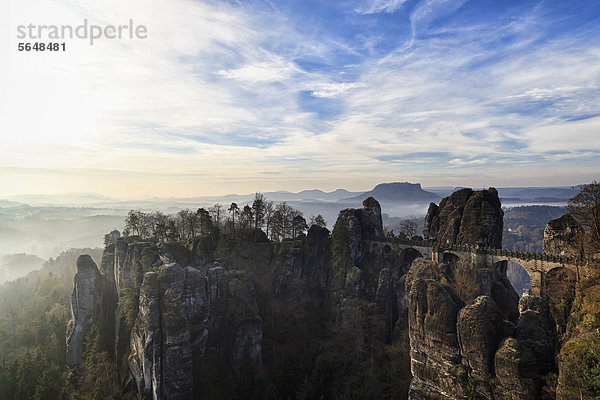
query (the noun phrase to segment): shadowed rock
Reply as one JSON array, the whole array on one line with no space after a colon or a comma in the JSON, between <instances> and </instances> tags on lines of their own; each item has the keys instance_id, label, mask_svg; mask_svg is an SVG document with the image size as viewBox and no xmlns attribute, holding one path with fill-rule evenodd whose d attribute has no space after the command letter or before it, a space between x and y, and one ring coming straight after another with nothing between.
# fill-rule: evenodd
<instances>
[{"instance_id":1,"label":"shadowed rock","mask_svg":"<svg viewBox=\"0 0 600 400\"><path fill-rule=\"evenodd\" d=\"M67 327L67 340L66 361L67 367L71 368L79 366L83 361L84 342L85 338L93 324L97 321L101 310L102 298L102 277L95 263L89 255L80 255L77 261L77 272L74 277L74 285L71 298L71 306L72 318Z\"/></svg>"},{"instance_id":2,"label":"shadowed rock","mask_svg":"<svg viewBox=\"0 0 600 400\"><path fill-rule=\"evenodd\" d=\"M543 249L545 253L558 256L576 257L582 255L582 247L584 231L580 224L568 213L560 217L549 221L544 230Z\"/></svg>"},{"instance_id":3,"label":"shadowed rock","mask_svg":"<svg viewBox=\"0 0 600 400\"><path fill-rule=\"evenodd\" d=\"M487 190L475 191L471 189L462 189L455 192L450 196L445 198L440 202L439 207L432 203L429 208L425 221L424 238L428 240L435 240L442 245L479 245L483 247L501 248L502 243L503 213L497 191L494 187Z\"/></svg>"}]
</instances>

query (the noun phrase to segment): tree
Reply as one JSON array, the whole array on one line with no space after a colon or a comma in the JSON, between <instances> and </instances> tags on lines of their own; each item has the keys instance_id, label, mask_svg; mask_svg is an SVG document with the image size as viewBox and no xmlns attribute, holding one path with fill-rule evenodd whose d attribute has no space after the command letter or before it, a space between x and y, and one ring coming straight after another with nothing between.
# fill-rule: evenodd
<instances>
[{"instance_id":1,"label":"tree","mask_svg":"<svg viewBox=\"0 0 600 400\"><path fill-rule=\"evenodd\" d=\"M262 227L264 221L265 215L266 198L261 192L256 192L254 200L252 206L252 210L254 214L254 228L257 229Z\"/></svg>"},{"instance_id":2,"label":"tree","mask_svg":"<svg viewBox=\"0 0 600 400\"><path fill-rule=\"evenodd\" d=\"M293 217L292 222L292 238L296 238L308 228L308 226L304 217L300 213Z\"/></svg>"},{"instance_id":3,"label":"tree","mask_svg":"<svg viewBox=\"0 0 600 400\"><path fill-rule=\"evenodd\" d=\"M324 228L326 227L326 222L321 214L316 215L318 216L311 216L310 220L310 224L311 226L315 225Z\"/></svg>"},{"instance_id":4,"label":"tree","mask_svg":"<svg viewBox=\"0 0 600 400\"><path fill-rule=\"evenodd\" d=\"M591 183L583 186L580 192L568 201L567 208L571 214L584 228L588 234L588 239L594 250L600 249L600 182L594 181Z\"/></svg>"},{"instance_id":5,"label":"tree","mask_svg":"<svg viewBox=\"0 0 600 400\"><path fill-rule=\"evenodd\" d=\"M177 215L180 226L180 235L182 239L191 238L195 238L195 236L198 224L198 218L197 214L188 209L184 209L179 211Z\"/></svg>"},{"instance_id":6,"label":"tree","mask_svg":"<svg viewBox=\"0 0 600 400\"><path fill-rule=\"evenodd\" d=\"M272 225L272 217L274 210L274 206L272 201L266 201L265 204L264 211L265 233L268 238Z\"/></svg>"},{"instance_id":7,"label":"tree","mask_svg":"<svg viewBox=\"0 0 600 400\"><path fill-rule=\"evenodd\" d=\"M176 220L172 218L169 218L167 224L166 238L170 241L175 241L180 240L180 235Z\"/></svg>"},{"instance_id":8,"label":"tree","mask_svg":"<svg viewBox=\"0 0 600 400\"><path fill-rule=\"evenodd\" d=\"M242 211L240 215L240 224L241 229L246 230L248 230L253 224L253 213L252 209L249 205L245 205L242 210Z\"/></svg>"},{"instance_id":9,"label":"tree","mask_svg":"<svg viewBox=\"0 0 600 400\"><path fill-rule=\"evenodd\" d=\"M238 213L239 213L239 209L238 205L234 202L232 202L228 210L229 211L231 215L232 224L232 228L235 232L235 218Z\"/></svg>"},{"instance_id":10,"label":"tree","mask_svg":"<svg viewBox=\"0 0 600 400\"><path fill-rule=\"evenodd\" d=\"M128 236L131 235L140 235L142 220L141 222L142 217L141 212L136 210L130 210L126 218L125 223L124 235Z\"/></svg>"},{"instance_id":11,"label":"tree","mask_svg":"<svg viewBox=\"0 0 600 400\"><path fill-rule=\"evenodd\" d=\"M217 228L221 228L221 223L223 212L223 205L219 203L215 203L212 207L208 208L214 223Z\"/></svg>"},{"instance_id":12,"label":"tree","mask_svg":"<svg viewBox=\"0 0 600 400\"><path fill-rule=\"evenodd\" d=\"M299 212L285 202L282 202L276 206L272 214L271 219L272 226L271 231L271 237L275 240L282 240L288 238L292 233L292 223L293 219Z\"/></svg>"},{"instance_id":13,"label":"tree","mask_svg":"<svg viewBox=\"0 0 600 400\"><path fill-rule=\"evenodd\" d=\"M153 214L153 230L154 230L153 234L158 241L164 242L167 238L168 227L170 218L166 215L158 211Z\"/></svg>"},{"instance_id":14,"label":"tree","mask_svg":"<svg viewBox=\"0 0 600 400\"><path fill-rule=\"evenodd\" d=\"M400 232L402 233L409 239L416 235L417 229L417 225L418 224L413 221L406 220L401 224L400 228Z\"/></svg>"},{"instance_id":15,"label":"tree","mask_svg":"<svg viewBox=\"0 0 600 400\"><path fill-rule=\"evenodd\" d=\"M213 222L211 217L208 211L204 208L199 208L196 213L198 221L200 233L203 235L210 234L213 228Z\"/></svg>"}]
</instances>

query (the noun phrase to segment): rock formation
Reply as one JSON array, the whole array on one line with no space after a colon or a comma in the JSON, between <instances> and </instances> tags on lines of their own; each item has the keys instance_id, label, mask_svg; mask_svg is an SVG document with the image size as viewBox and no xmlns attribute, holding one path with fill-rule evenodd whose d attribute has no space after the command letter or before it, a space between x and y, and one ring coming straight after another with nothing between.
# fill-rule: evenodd
<instances>
[{"instance_id":1,"label":"rock formation","mask_svg":"<svg viewBox=\"0 0 600 400\"><path fill-rule=\"evenodd\" d=\"M425 220L424 235L424 240L434 240L443 245L479 245L483 247L501 248L502 243L503 213L497 190L492 187L486 190L476 191L469 189L462 189L455 192L450 196L443 199L437 207L433 202L430 206Z\"/></svg>"},{"instance_id":2,"label":"rock formation","mask_svg":"<svg viewBox=\"0 0 600 400\"><path fill-rule=\"evenodd\" d=\"M182 268L170 255L162 255L161 260L166 263L156 272L146 272L140 290L139 313L131 333L130 344L129 368L140 392L155 399L187 399L194 397L194 377L193 360L203 359L227 315L228 299L229 273L218 263L212 268L204 272L192 267ZM226 358L231 358L234 371L239 369L247 355L257 375L262 367L262 323L252 286L249 296L242 299L241 312L243 316L236 324L230 354L222 354Z\"/></svg>"},{"instance_id":3,"label":"rock formation","mask_svg":"<svg viewBox=\"0 0 600 400\"><path fill-rule=\"evenodd\" d=\"M524 296L519 303L519 308L520 314L517 325L516 334L517 339L531 350L534 356L537 361L538 369L541 374L547 374L555 369L555 349L557 337L556 330L556 325L550 311L547 299L539 296Z\"/></svg>"},{"instance_id":4,"label":"rock formation","mask_svg":"<svg viewBox=\"0 0 600 400\"><path fill-rule=\"evenodd\" d=\"M495 375L498 380L499 384L496 390L496 398L500 400L530 400L536 398L536 385L535 380L538 375L537 368L534 357L530 350L522 346L518 340L512 337L507 337L500 345L494 359Z\"/></svg>"},{"instance_id":5,"label":"rock formation","mask_svg":"<svg viewBox=\"0 0 600 400\"><path fill-rule=\"evenodd\" d=\"M208 299L207 293L200 284L196 291L191 290L190 283L201 284L194 269L184 269L174 262L162 266L159 272L149 272L145 274L140 290L139 312L131 334L131 354L129 358L129 365L140 392L150 396L155 400L176 398L180 399L191 398L193 393L191 333L190 315L203 317L199 311Z\"/></svg>"},{"instance_id":6,"label":"rock formation","mask_svg":"<svg viewBox=\"0 0 600 400\"><path fill-rule=\"evenodd\" d=\"M489 382L494 373L494 356L499 343L503 335L503 329L502 314L491 297L483 295L478 297L470 304L460 310L457 323L457 331L463 365L467 367L471 377L478 387L479 391L491 396L491 389Z\"/></svg>"},{"instance_id":7,"label":"rock formation","mask_svg":"<svg viewBox=\"0 0 600 400\"><path fill-rule=\"evenodd\" d=\"M376 239L380 239L384 237L383 227L380 204L372 196L363 201L363 209L345 209L340 211L338 218L338 222L343 221L346 225L348 230L350 241L350 252L353 265L358 265L362 258L366 250L361 245L361 240Z\"/></svg>"},{"instance_id":8,"label":"rock formation","mask_svg":"<svg viewBox=\"0 0 600 400\"><path fill-rule=\"evenodd\" d=\"M353 197L349 200L364 199L367 197L374 197L384 202L388 201L399 202L405 201L409 202L432 201L440 199L436 194L423 190L420 183L415 184L407 182L394 182L392 183L385 183L377 185L370 191L355 197Z\"/></svg>"},{"instance_id":9,"label":"rock formation","mask_svg":"<svg viewBox=\"0 0 600 400\"><path fill-rule=\"evenodd\" d=\"M556 341L556 328L546 299L535 296L525 296L517 303L518 297L506 279L504 268L493 271L489 268L462 271L462 275L450 276L448 266L423 259L416 259L406 277L405 289L408 305L408 321L412 378L409 395L409 399L417 400L438 398L463 399L476 393L483 398L519 400L542 398L548 387L545 382L551 382L556 369L554 361ZM481 294L466 305L453 289L460 290L458 279L465 279L464 273L472 274L472 279L464 282L479 285L477 289Z\"/></svg>"},{"instance_id":10,"label":"rock formation","mask_svg":"<svg viewBox=\"0 0 600 400\"><path fill-rule=\"evenodd\" d=\"M379 277L378 284L375 296L375 301L379 313L384 319L386 326L386 341L389 343L391 339L391 335L397 320L398 320L398 303L394 286L393 278L391 269L385 268L380 272Z\"/></svg>"},{"instance_id":11,"label":"rock formation","mask_svg":"<svg viewBox=\"0 0 600 400\"><path fill-rule=\"evenodd\" d=\"M460 351L457 336L457 315L461 306L445 287L436 280L430 278L435 275L435 267L432 262L423 260L415 262L407 277L406 286L408 301L408 317L412 379L409 394L409 399L429 399L436 395L460 396L466 383L467 377L467 370L461 363Z\"/></svg>"},{"instance_id":12,"label":"rock formation","mask_svg":"<svg viewBox=\"0 0 600 400\"><path fill-rule=\"evenodd\" d=\"M77 272L74 278L74 285L71 300L71 308L72 318L67 327L67 340L66 363L69 368L73 368L79 366L83 361L84 341L87 334L92 326L98 319L101 310L103 285L101 276L95 263L89 255L81 255L77 260Z\"/></svg>"},{"instance_id":13,"label":"rock formation","mask_svg":"<svg viewBox=\"0 0 600 400\"><path fill-rule=\"evenodd\" d=\"M543 249L545 253L557 256L576 257L581 256L583 248L582 249L584 231L580 224L568 213L560 217L549 221L544 230Z\"/></svg>"}]
</instances>

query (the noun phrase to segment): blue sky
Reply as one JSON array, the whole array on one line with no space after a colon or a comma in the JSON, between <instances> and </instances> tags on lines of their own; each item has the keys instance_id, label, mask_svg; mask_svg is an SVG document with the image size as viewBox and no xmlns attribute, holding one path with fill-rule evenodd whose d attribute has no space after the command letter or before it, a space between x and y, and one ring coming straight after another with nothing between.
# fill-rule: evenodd
<instances>
[{"instance_id":1,"label":"blue sky","mask_svg":"<svg viewBox=\"0 0 600 400\"><path fill-rule=\"evenodd\" d=\"M517 186L572 185L600 179L600 1L375 0L305 1L282 0L230 1L156 0L138 1L11 0L6 4L4 50L9 62L1 65L3 146L0 150L0 190L6 194L90 191L119 196L153 195L180 196L289 189L368 189L379 182L400 181L420 182L426 186ZM84 18L99 25L127 23L130 18L148 28L147 40L99 40L93 47L81 40L68 40L65 54L18 54L17 24L79 24Z\"/></svg>"}]
</instances>

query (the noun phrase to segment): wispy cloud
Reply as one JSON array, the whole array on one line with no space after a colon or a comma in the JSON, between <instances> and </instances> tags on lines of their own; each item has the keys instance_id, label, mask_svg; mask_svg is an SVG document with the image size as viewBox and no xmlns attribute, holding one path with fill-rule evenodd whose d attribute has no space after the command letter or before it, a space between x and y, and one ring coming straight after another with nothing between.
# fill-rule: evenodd
<instances>
[{"instance_id":1,"label":"wispy cloud","mask_svg":"<svg viewBox=\"0 0 600 400\"><path fill-rule=\"evenodd\" d=\"M388 13L392 13L396 11L402 7L408 0L370 0L366 4L361 6L356 9L357 12L363 14L370 14L383 12Z\"/></svg>"},{"instance_id":2,"label":"wispy cloud","mask_svg":"<svg viewBox=\"0 0 600 400\"><path fill-rule=\"evenodd\" d=\"M336 98L353 89L366 86L364 84L355 82L351 82L349 83L318 83L313 85L309 90L312 96L323 98Z\"/></svg>"},{"instance_id":3,"label":"wispy cloud","mask_svg":"<svg viewBox=\"0 0 600 400\"><path fill-rule=\"evenodd\" d=\"M563 179L564 184L597 178L600 122L600 48L596 26L599 10L554 10L555 4L521 5L491 11L478 8L478 2L440 0L347 2L321 4L334 20L321 21L305 2L275 4L180 0L151 0L146 4L60 0L28 0L31 8L12 0L10 27L30 21L78 24L84 18L101 23L120 23L131 18L148 26L149 38L144 41L102 41L94 46L69 41L69 51L55 55L23 54L6 48L10 63L0 65L2 145L0 167L13 172L0 178L1 186L21 191L36 185L47 191L117 190L111 179L128 179L122 190L135 194L151 192L153 179L164 188L178 175L173 194L192 195L202 192L251 192L256 190L351 187L358 190L384 180L422 181L427 184L533 184ZM55 180L35 178L35 168L51 170ZM131 172L110 174L111 170Z\"/></svg>"}]
</instances>

